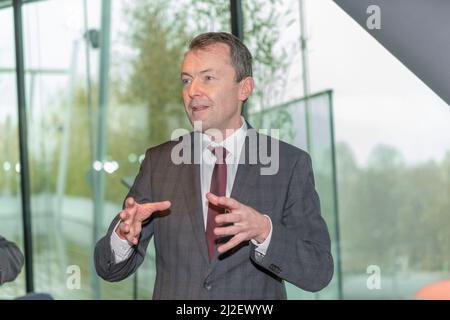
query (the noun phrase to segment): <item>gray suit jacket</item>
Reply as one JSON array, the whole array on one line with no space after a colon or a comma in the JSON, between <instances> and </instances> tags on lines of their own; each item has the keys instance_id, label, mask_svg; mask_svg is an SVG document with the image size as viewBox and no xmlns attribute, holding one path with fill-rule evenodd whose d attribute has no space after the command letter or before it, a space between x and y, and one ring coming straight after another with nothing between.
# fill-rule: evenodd
<instances>
[{"instance_id":1,"label":"gray suit jacket","mask_svg":"<svg viewBox=\"0 0 450 320\"><path fill-rule=\"evenodd\" d=\"M254 245L248 240L237 247L213 259L210 264L208 257L201 202L200 169L198 164L174 164L171 160L172 149L180 143L190 143L183 140L171 141L147 150L145 158L128 196L132 196L140 203L170 200L172 205L170 209L152 215L151 222L143 227L139 242L129 259L116 264L110 245L110 237L119 217L113 220L106 235L96 245L94 256L96 269L99 276L108 281L119 281L134 273L144 259L148 242L154 237L156 257L156 276L153 299L286 299L285 280L305 290L314 292L323 289L333 276L333 261L330 251L330 239L326 224L321 216L319 198L315 190L313 174L310 157L305 151L283 142L279 142L279 169L276 175L260 175L260 169L264 167L259 158L257 163L250 163L251 155L258 154L259 145L250 144L249 133L254 133L260 143L266 138L270 155L272 138L258 134L250 126L240 158L247 161L239 164L231 197L271 217L273 228L271 241L266 254L262 259L255 254ZM200 136L191 132L190 137L196 139Z\"/></svg>"},{"instance_id":2,"label":"gray suit jacket","mask_svg":"<svg viewBox=\"0 0 450 320\"><path fill-rule=\"evenodd\" d=\"M0 236L0 285L6 282L13 281L17 277L21 270L23 266L24 262L24 257L19 248L13 243Z\"/></svg>"}]
</instances>

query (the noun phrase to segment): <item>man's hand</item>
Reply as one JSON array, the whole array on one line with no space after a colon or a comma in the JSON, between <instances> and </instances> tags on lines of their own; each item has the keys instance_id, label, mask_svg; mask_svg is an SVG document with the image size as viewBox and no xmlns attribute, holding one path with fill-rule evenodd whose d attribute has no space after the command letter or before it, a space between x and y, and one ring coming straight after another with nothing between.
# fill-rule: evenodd
<instances>
[{"instance_id":1,"label":"man's hand","mask_svg":"<svg viewBox=\"0 0 450 320\"><path fill-rule=\"evenodd\" d=\"M227 243L220 245L217 249L220 254L233 248L242 242L253 239L260 243L264 242L271 230L269 219L254 209L239 202L233 198L223 197L219 197L211 193L207 193L206 198L214 205L228 209L229 213L217 215L215 219L217 224L227 224L232 223L232 225L223 227L218 227L214 229L214 233L219 236L233 236Z\"/></svg>"},{"instance_id":2,"label":"man's hand","mask_svg":"<svg viewBox=\"0 0 450 320\"><path fill-rule=\"evenodd\" d=\"M134 245L138 245L138 238L141 231L143 223L156 211L162 211L170 208L171 204L169 201L155 202L151 203L139 204L131 197L127 197L125 204L125 209L120 212L120 223L116 230L116 232L121 239L126 240Z\"/></svg>"}]
</instances>

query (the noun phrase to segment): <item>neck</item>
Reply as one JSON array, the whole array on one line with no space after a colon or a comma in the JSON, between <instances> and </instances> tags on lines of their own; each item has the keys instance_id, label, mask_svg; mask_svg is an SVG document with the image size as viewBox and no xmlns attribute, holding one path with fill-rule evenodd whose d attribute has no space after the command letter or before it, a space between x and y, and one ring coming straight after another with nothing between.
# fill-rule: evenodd
<instances>
[{"instance_id":1,"label":"neck","mask_svg":"<svg viewBox=\"0 0 450 320\"><path fill-rule=\"evenodd\" d=\"M242 119L240 116L239 119L230 125L228 125L228 128L222 129L209 129L205 131L205 134L209 135L213 141L219 143L225 140L235 132L241 128L243 124Z\"/></svg>"}]
</instances>

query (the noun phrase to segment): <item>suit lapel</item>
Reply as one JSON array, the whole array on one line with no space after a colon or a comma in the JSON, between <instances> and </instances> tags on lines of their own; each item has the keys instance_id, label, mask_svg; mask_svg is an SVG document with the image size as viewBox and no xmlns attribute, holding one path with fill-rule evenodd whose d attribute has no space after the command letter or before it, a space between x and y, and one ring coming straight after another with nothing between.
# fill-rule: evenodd
<instances>
[{"instance_id":1,"label":"suit lapel","mask_svg":"<svg viewBox=\"0 0 450 320\"><path fill-rule=\"evenodd\" d=\"M182 175L181 185L184 192L185 200L187 207L187 211L191 220L195 238L204 259L207 264L208 262L208 252L205 233L203 217L203 210L201 200L200 164L194 162L194 140L199 136L195 134L191 134L191 138L192 142L191 147L191 164L185 164L181 165Z\"/></svg>"},{"instance_id":2,"label":"suit lapel","mask_svg":"<svg viewBox=\"0 0 450 320\"><path fill-rule=\"evenodd\" d=\"M246 199L251 194L252 190L251 186L255 184L258 177L257 172L259 167L257 163L250 157L251 154L256 155L257 153L257 146L253 143L250 145L248 133L245 139L244 148L241 153L240 158L239 165L237 170L230 197L235 199L244 204L247 202ZM248 131L253 130L253 128L249 127Z\"/></svg>"}]
</instances>

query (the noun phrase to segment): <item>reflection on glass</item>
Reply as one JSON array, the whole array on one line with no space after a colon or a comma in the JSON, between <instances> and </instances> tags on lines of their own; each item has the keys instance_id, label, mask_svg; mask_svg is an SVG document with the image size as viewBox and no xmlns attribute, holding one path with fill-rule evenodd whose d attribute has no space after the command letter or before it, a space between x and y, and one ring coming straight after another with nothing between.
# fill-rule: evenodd
<instances>
[{"instance_id":1,"label":"reflection on glass","mask_svg":"<svg viewBox=\"0 0 450 320\"><path fill-rule=\"evenodd\" d=\"M0 10L1 33L0 52L0 90L1 94L0 101L0 202L0 235L16 243L23 252L23 236L21 206L20 174L19 155L18 123L15 66L14 52L13 13L12 8L10 7ZM23 271L14 282L4 284L0 288L0 299L10 299L24 294L25 288L25 275Z\"/></svg>"},{"instance_id":2,"label":"reflection on glass","mask_svg":"<svg viewBox=\"0 0 450 320\"><path fill-rule=\"evenodd\" d=\"M336 226L338 222L338 215L336 201L336 176L334 164L334 150L332 114L332 91L327 91L310 96L307 104L305 99L297 99L281 105L266 108L262 111L250 114L250 121L259 124L258 129L267 130L262 132L273 136L278 133L279 139L308 151L312 158L316 189L320 196L321 212L328 226L332 245L332 253L335 263L335 275L329 285L319 293L313 294L304 291L292 285L287 285L288 299L336 299L340 296L339 279L339 257L338 242L339 238ZM306 123L305 110L309 106L310 124L310 133L306 129ZM310 144L308 149L306 140L308 135L310 136Z\"/></svg>"},{"instance_id":3,"label":"reflection on glass","mask_svg":"<svg viewBox=\"0 0 450 320\"><path fill-rule=\"evenodd\" d=\"M103 141L95 141L96 129L98 125L96 104L98 95L98 62L99 52L97 43L100 18L100 1L46 1L27 4L23 7L24 25L24 38L26 69L28 114L29 150L32 189L32 216L33 222L35 283L36 291L50 293L56 298L76 299L105 298L132 298L131 280L113 286L101 287L101 281L93 271L92 262L94 203L93 191L96 185L92 178L95 160L93 154ZM116 175L120 164L114 159L109 158L100 166L105 175ZM113 214L120 210L120 200L104 202L104 211ZM111 188L121 188L120 183Z\"/></svg>"}]
</instances>

